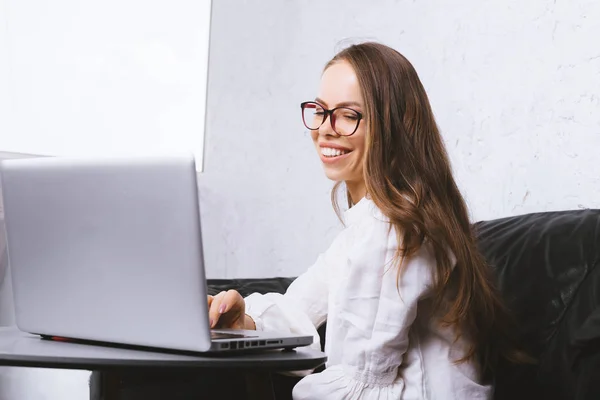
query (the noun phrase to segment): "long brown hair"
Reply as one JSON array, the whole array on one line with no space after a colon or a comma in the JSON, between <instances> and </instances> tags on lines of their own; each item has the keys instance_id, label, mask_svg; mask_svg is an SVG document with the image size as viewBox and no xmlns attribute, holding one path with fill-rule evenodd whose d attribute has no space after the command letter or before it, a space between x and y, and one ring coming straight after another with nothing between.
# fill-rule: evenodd
<instances>
[{"instance_id":1,"label":"long brown hair","mask_svg":"<svg viewBox=\"0 0 600 400\"><path fill-rule=\"evenodd\" d=\"M456 327L457 337L466 336L471 344L466 356L456 362L463 362L476 357L480 362L486 377L500 356L511 360L520 360L513 337L511 318L493 282L490 269L478 249L465 202L454 180L449 159L425 90L412 64L402 55L393 49L379 43L363 43L348 47L336 55L324 68L341 61L346 61L353 67L359 82L363 98L366 128L366 150L364 162L364 176L368 195L383 213L388 217L398 236L399 249L396 255L400 273L403 258L411 257L426 241L432 248L436 261L433 295L434 303L444 325ZM338 182L332 193L333 206L339 214L337 196Z\"/></svg>"}]
</instances>

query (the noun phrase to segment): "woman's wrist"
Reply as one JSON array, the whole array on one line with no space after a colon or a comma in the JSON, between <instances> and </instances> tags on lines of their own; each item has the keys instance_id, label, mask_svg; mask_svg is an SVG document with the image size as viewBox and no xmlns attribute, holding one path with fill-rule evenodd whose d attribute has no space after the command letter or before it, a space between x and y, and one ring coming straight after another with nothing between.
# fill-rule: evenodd
<instances>
[{"instance_id":1,"label":"woman's wrist","mask_svg":"<svg viewBox=\"0 0 600 400\"><path fill-rule=\"evenodd\" d=\"M245 314L244 326L246 330L256 330L256 325L254 321L249 315Z\"/></svg>"}]
</instances>

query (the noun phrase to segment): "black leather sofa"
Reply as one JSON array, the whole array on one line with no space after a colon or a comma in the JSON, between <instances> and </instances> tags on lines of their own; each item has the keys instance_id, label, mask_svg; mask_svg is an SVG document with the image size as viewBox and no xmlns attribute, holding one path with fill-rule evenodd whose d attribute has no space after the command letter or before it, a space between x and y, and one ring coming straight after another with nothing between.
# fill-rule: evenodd
<instances>
[{"instance_id":1,"label":"black leather sofa","mask_svg":"<svg viewBox=\"0 0 600 400\"><path fill-rule=\"evenodd\" d=\"M475 223L481 250L496 273L500 287L517 319L520 339L530 354L538 360L537 365L500 365L496 374L495 399L564 399L585 400L600 399L600 210L577 210L531 214ZM209 280L209 292L216 293L233 287L245 296L253 292L284 292L294 278ZM290 398L291 388L295 382L293 378L279 377L274 381L278 398ZM163 379L165 388L175 383L172 379ZM125 378L121 383L126 391L128 383ZM192 384L189 388L190 399L195 398L192 394Z\"/></svg>"}]
</instances>

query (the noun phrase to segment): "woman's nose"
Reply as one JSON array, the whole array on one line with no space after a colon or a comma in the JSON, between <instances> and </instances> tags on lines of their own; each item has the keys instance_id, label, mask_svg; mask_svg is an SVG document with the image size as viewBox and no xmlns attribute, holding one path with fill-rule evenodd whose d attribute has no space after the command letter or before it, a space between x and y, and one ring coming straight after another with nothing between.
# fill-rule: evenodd
<instances>
[{"instance_id":1,"label":"woman's nose","mask_svg":"<svg viewBox=\"0 0 600 400\"><path fill-rule=\"evenodd\" d=\"M318 129L319 135L326 136L338 136L336 132L334 130L332 124L332 115L328 115L323 123Z\"/></svg>"}]
</instances>

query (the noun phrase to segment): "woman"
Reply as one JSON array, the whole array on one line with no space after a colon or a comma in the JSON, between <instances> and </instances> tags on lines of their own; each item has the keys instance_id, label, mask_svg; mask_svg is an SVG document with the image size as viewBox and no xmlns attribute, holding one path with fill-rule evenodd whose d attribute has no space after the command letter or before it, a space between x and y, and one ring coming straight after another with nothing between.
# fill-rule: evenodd
<instances>
[{"instance_id":1,"label":"woman","mask_svg":"<svg viewBox=\"0 0 600 400\"><path fill-rule=\"evenodd\" d=\"M507 314L489 276L488 268L477 249L464 201L452 176L450 164L425 91L412 64L398 52L381 44L365 43L344 49L327 64L322 75L319 96L313 101L302 103L303 117L328 178L337 182L332 198L337 213L335 190L345 182L350 209L344 215L345 228L312 267L294 281L285 294L254 294L244 299L234 290L209 298L211 326L280 331L314 335L318 346L317 328L327 320L326 352L328 356L327 368L322 372L306 376L294 387L294 399L491 399L490 372L498 357L512 358Z\"/></svg>"}]
</instances>

